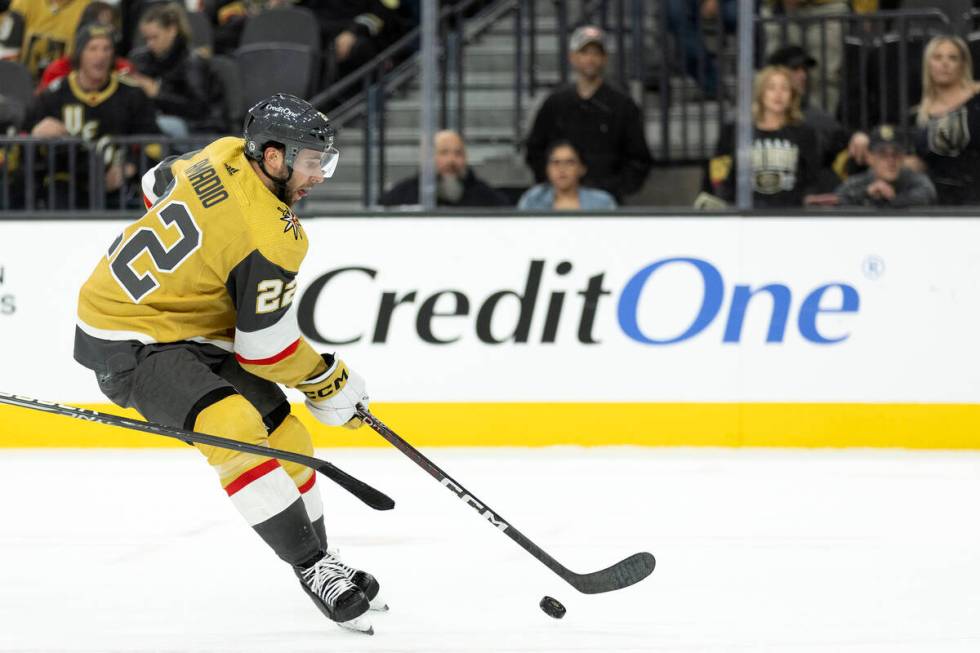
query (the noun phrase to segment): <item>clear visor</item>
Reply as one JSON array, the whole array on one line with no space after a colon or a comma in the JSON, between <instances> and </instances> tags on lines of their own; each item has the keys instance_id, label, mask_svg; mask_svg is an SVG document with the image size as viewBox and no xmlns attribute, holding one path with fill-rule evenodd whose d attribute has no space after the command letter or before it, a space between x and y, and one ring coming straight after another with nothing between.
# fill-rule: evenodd
<instances>
[{"instance_id":1,"label":"clear visor","mask_svg":"<svg viewBox=\"0 0 980 653\"><path fill-rule=\"evenodd\" d=\"M308 176L330 178L333 174L337 166L340 152L332 146L324 151L302 148L295 157L292 166L294 170Z\"/></svg>"}]
</instances>

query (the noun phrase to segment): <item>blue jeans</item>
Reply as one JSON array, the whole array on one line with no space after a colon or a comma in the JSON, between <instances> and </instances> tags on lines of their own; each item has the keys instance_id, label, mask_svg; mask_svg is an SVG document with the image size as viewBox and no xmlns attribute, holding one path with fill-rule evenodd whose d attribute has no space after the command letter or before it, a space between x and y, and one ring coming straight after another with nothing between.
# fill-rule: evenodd
<instances>
[{"instance_id":1,"label":"blue jeans","mask_svg":"<svg viewBox=\"0 0 980 653\"><path fill-rule=\"evenodd\" d=\"M718 87L718 70L715 56L706 48L701 32L700 0L665 0L667 26L669 31L674 34L681 53L685 73L696 81L707 96L716 96ZM718 0L723 26L726 32L734 32L737 14L737 0Z\"/></svg>"}]
</instances>

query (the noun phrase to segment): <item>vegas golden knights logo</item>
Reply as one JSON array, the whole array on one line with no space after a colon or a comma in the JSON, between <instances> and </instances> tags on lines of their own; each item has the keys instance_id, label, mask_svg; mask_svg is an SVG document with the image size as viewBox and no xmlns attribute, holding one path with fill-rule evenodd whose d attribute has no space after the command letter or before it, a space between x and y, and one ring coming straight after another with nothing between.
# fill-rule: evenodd
<instances>
[{"instance_id":1,"label":"vegas golden knights logo","mask_svg":"<svg viewBox=\"0 0 980 653\"><path fill-rule=\"evenodd\" d=\"M92 121L84 122L84 116L83 107L79 104L70 104L64 106L62 111L64 124L68 133L73 136L78 136L86 140L92 140L97 132L98 125L98 121Z\"/></svg>"},{"instance_id":2,"label":"vegas golden knights logo","mask_svg":"<svg viewBox=\"0 0 980 653\"><path fill-rule=\"evenodd\" d=\"M940 156L953 157L959 156L970 142L970 132L968 122L968 113L965 106L937 119L928 121L928 144L930 151Z\"/></svg>"}]
</instances>

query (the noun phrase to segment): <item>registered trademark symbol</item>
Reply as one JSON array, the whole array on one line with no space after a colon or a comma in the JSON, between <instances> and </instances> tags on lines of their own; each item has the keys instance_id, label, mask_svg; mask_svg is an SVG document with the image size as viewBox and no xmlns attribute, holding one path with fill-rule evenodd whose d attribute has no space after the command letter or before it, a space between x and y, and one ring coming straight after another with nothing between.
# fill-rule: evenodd
<instances>
[{"instance_id":1,"label":"registered trademark symbol","mask_svg":"<svg viewBox=\"0 0 980 653\"><path fill-rule=\"evenodd\" d=\"M881 257L874 255L870 255L865 258L862 264L862 271L866 278L873 280L881 278L885 271L885 265L884 261Z\"/></svg>"}]
</instances>

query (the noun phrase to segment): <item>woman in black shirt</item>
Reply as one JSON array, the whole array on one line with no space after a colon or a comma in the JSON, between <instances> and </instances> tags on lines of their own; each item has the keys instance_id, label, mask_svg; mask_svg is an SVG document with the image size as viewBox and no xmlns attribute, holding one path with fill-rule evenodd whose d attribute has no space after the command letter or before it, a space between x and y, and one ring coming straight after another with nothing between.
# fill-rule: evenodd
<instances>
[{"instance_id":1,"label":"woman in black shirt","mask_svg":"<svg viewBox=\"0 0 980 653\"><path fill-rule=\"evenodd\" d=\"M183 8L174 2L150 5L139 21L139 30L147 46L134 50L129 57L137 73L129 73L128 78L143 89L159 111L158 122L163 133L175 137L186 137L189 131L211 131L216 127L214 118L209 118L220 106L209 97L211 90L210 70L206 61L190 50L190 27Z\"/></svg>"},{"instance_id":2,"label":"woman in black shirt","mask_svg":"<svg viewBox=\"0 0 980 653\"><path fill-rule=\"evenodd\" d=\"M940 205L980 204L980 100L980 86L973 78L971 54L965 42L957 36L941 36L932 39L926 47L923 64L923 96L916 113L916 153L925 165L926 171L936 188Z\"/></svg>"},{"instance_id":3,"label":"woman in black shirt","mask_svg":"<svg viewBox=\"0 0 980 653\"><path fill-rule=\"evenodd\" d=\"M812 128L804 124L800 106L800 96L793 86L789 69L781 66L768 66L759 71L755 77L752 110L754 127L751 152L753 201L755 207L801 207L805 195L812 187L819 164L817 138ZM722 127L716 156L709 162L709 177L713 193L727 202L735 201L735 125L728 124Z\"/></svg>"}]
</instances>

